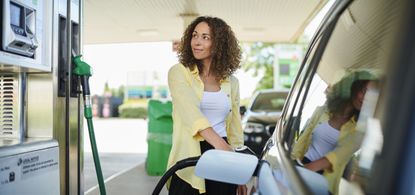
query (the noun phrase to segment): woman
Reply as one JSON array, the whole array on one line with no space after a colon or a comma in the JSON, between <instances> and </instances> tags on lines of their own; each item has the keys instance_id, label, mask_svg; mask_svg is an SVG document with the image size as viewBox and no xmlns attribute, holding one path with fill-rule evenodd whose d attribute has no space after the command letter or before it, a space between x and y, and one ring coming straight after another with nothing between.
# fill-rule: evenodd
<instances>
[{"instance_id":1,"label":"woman","mask_svg":"<svg viewBox=\"0 0 415 195\"><path fill-rule=\"evenodd\" d=\"M215 149L232 151L234 147L243 145L243 134L239 110L239 84L237 79L232 75L240 66L241 52L236 38L230 27L220 18L203 16L195 19L186 29L182 38L178 53L180 64L175 65L169 70L168 77L169 89L171 93L173 106L173 142L167 167L173 166L178 161L190 157L199 156L208 149ZM173 175L169 187L169 194L227 194L246 193L246 187L205 180L194 175L194 168L186 168Z\"/></svg>"},{"instance_id":2,"label":"woman","mask_svg":"<svg viewBox=\"0 0 415 195\"><path fill-rule=\"evenodd\" d=\"M352 156L357 150L359 146L359 135L356 131L356 123L363 101L363 99L369 83L376 78L373 75L365 71L361 71L351 73L329 88L327 94L327 99L325 105L316 109L294 147L291 155L293 159L301 161L305 168L322 173L327 179L331 193L338 194L338 186L345 167Z\"/></svg>"}]
</instances>

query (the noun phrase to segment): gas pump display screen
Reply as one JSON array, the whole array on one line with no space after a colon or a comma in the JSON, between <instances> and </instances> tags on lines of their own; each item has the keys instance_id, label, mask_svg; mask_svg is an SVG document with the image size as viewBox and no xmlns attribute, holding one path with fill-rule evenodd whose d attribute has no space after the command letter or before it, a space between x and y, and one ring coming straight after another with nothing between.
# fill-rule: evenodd
<instances>
[{"instance_id":1,"label":"gas pump display screen","mask_svg":"<svg viewBox=\"0 0 415 195\"><path fill-rule=\"evenodd\" d=\"M17 5L13 3L11 3L10 6L10 23L15 26L20 27L22 27L23 8L23 7Z\"/></svg>"}]
</instances>

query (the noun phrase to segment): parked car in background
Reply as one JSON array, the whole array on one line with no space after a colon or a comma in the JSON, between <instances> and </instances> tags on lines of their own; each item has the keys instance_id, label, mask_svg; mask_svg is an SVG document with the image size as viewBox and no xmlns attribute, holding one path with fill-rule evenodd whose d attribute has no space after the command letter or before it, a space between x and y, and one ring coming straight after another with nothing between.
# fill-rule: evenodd
<instances>
[{"instance_id":1,"label":"parked car in background","mask_svg":"<svg viewBox=\"0 0 415 195\"><path fill-rule=\"evenodd\" d=\"M242 125L244 132L244 141L245 145L252 149L257 155L260 155L265 144L274 131L276 122L277 122L281 114L286 98L288 94L288 90L279 90L269 89L267 90L263 90L256 92L247 108L242 107Z\"/></svg>"}]
</instances>

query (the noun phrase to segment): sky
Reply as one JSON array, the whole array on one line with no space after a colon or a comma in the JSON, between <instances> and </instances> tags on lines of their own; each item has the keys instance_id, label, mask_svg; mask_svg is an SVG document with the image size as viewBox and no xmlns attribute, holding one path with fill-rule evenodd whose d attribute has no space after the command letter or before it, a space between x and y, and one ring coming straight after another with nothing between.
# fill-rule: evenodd
<instances>
[{"instance_id":1,"label":"sky","mask_svg":"<svg viewBox=\"0 0 415 195\"><path fill-rule=\"evenodd\" d=\"M93 74L90 80L91 93L100 95L103 94L105 83L108 82L110 88L118 88L119 86L127 84L127 74L134 72L141 73L137 77L151 75L157 74L159 79L156 83L167 86L167 73L170 67L178 62L176 53L172 51L172 42L146 42L144 43L105 44L89 45L84 45L84 53L83 60L89 64L93 69ZM250 72L247 73L240 69L236 72L235 76L239 79L240 85L240 95L241 99L250 98L261 76L253 77ZM313 19L307 27L304 32L308 37L312 37L324 15L327 11L334 1L330 0L327 6L323 8L321 12ZM149 80L144 78L135 78L138 80Z\"/></svg>"}]
</instances>

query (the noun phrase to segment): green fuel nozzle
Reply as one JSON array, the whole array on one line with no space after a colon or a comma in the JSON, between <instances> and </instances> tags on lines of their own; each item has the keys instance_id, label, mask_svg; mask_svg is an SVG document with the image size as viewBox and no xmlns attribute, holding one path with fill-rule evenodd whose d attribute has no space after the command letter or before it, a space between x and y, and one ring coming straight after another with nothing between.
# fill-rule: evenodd
<instances>
[{"instance_id":1,"label":"green fuel nozzle","mask_svg":"<svg viewBox=\"0 0 415 195\"><path fill-rule=\"evenodd\" d=\"M89 77L92 76L92 70L91 66L87 64L87 63L81 60L82 55L74 55L74 51L73 54L73 58L72 60L75 65L75 67L73 71L73 73L81 78L81 83L83 90L83 95L90 95L89 81Z\"/></svg>"},{"instance_id":2,"label":"green fuel nozzle","mask_svg":"<svg viewBox=\"0 0 415 195\"><path fill-rule=\"evenodd\" d=\"M82 55L75 55L75 53L72 49L72 61L75 66L74 71L73 69L73 74L78 76L80 78L85 107L84 113L86 118L88 119L92 119L92 104L90 96L91 95L89 83L89 77L92 76L92 69L90 65L89 65L85 62L81 60Z\"/></svg>"},{"instance_id":3,"label":"green fuel nozzle","mask_svg":"<svg viewBox=\"0 0 415 195\"><path fill-rule=\"evenodd\" d=\"M72 73L80 78L81 82L83 96L84 102L84 114L87 122L89 134L93 156L99 187L101 195L106 195L105 183L104 180L101 168L97 146L95 138L93 123L92 118L93 117L92 112L92 104L90 96L89 77L92 76L92 67L85 62L81 60L82 55L76 55L73 49L72 51L72 61L75 66Z\"/></svg>"}]
</instances>

